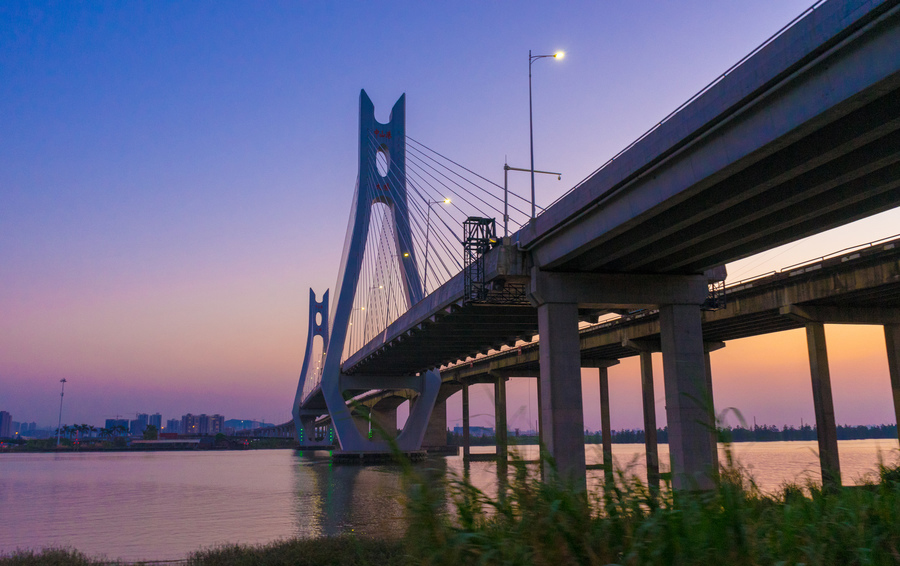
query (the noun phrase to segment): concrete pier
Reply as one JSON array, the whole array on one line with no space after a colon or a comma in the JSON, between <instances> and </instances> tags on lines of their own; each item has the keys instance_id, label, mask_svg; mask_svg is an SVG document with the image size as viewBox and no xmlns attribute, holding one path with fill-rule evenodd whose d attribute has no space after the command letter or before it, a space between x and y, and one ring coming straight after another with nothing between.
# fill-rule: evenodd
<instances>
[{"instance_id":1,"label":"concrete pier","mask_svg":"<svg viewBox=\"0 0 900 566\"><path fill-rule=\"evenodd\" d=\"M439 398L434 406L423 440L422 446L428 449L447 446L447 415L446 398Z\"/></svg>"},{"instance_id":2,"label":"concrete pier","mask_svg":"<svg viewBox=\"0 0 900 566\"><path fill-rule=\"evenodd\" d=\"M895 423L900 423L900 324L885 324L884 329L892 393L895 415ZM900 426L898 426L898 438L900 438Z\"/></svg>"},{"instance_id":3,"label":"concrete pier","mask_svg":"<svg viewBox=\"0 0 900 566\"><path fill-rule=\"evenodd\" d=\"M580 349L578 331L578 303L562 303L548 302L537 307L540 332L540 359L541 439L545 447L555 460L557 471L561 478L573 482L582 489L586 489L586 479Z\"/></svg>"},{"instance_id":4,"label":"concrete pier","mask_svg":"<svg viewBox=\"0 0 900 566\"><path fill-rule=\"evenodd\" d=\"M507 407L506 384L508 378L502 375L495 376L494 387L495 421L496 455L497 453L497 473L501 478L505 478L507 469L508 455L508 438Z\"/></svg>"},{"instance_id":5,"label":"concrete pier","mask_svg":"<svg viewBox=\"0 0 900 566\"><path fill-rule=\"evenodd\" d=\"M712 395L708 385L699 306L690 304L660 305L660 321L670 453L673 475L673 486L677 489L709 489L713 488L714 463L711 458L716 446L711 441L715 423L711 416Z\"/></svg>"},{"instance_id":6,"label":"concrete pier","mask_svg":"<svg viewBox=\"0 0 900 566\"><path fill-rule=\"evenodd\" d=\"M806 330L813 398L817 427L817 435L823 486L841 486L841 476L830 375L825 337L824 326L823 322L807 322Z\"/></svg>"},{"instance_id":7,"label":"concrete pier","mask_svg":"<svg viewBox=\"0 0 900 566\"><path fill-rule=\"evenodd\" d=\"M652 361L652 352L643 349L640 353L641 383L644 427L645 433L645 451L648 487L658 489L660 484L659 463L657 436L656 411Z\"/></svg>"},{"instance_id":8,"label":"concrete pier","mask_svg":"<svg viewBox=\"0 0 900 566\"><path fill-rule=\"evenodd\" d=\"M464 462L468 462L470 458L470 422L469 399L469 386L467 382L462 383L462 417L463 437L462 441L463 445L463 456Z\"/></svg>"},{"instance_id":9,"label":"concrete pier","mask_svg":"<svg viewBox=\"0 0 900 566\"><path fill-rule=\"evenodd\" d=\"M371 412L373 438L386 440L396 438L397 434L397 411L396 407L382 409L376 406Z\"/></svg>"},{"instance_id":10,"label":"concrete pier","mask_svg":"<svg viewBox=\"0 0 900 566\"><path fill-rule=\"evenodd\" d=\"M608 367L598 367L599 377L600 407L601 416L602 446L604 476L607 483L612 483L614 478L613 471L612 444L609 406Z\"/></svg>"}]
</instances>

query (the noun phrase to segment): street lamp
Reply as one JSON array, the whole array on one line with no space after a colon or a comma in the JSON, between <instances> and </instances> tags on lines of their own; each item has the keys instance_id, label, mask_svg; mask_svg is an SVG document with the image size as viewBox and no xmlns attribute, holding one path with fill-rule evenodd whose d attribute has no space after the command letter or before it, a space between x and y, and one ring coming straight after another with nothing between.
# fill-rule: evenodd
<instances>
[{"instance_id":1,"label":"street lamp","mask_svg":"<svg viewBox=\"0 0 900 566\"><path fill-rule=\"evenodd\" d=\"M532 100L532 65L535 60L543 58L553 58L562 59L565 54L562 50L550 55L540 55L534 56L529 49L529 118L530 140L531 172L531 203L532 205L531 218L535 218L535 198L534 161L533 138L533 123Z\"/></svg>"},{"instance_id":2,"label":"street lamp","mask_svg":"<svg viewBox=\"0 0 900 566\"><path fill-rule=\"evenodd\" d=\"M426 200L428 208L427 212L426 231L425 254L424 263L423 290L427 295L428 256L430 229L430 213L432 205L437 204L451 204L451 198L446 198L441 201L436 201Z\"/></svg>"},{"instance_id":3,"label":"street lamp","mask_svg":"<svg viewBox=\"0 0 900 566\"><path fill-rule=\"evenodd\" d=\"M532 218L534 218L534 195L533 174L537 173L555 175L561 180L561 173L530 169L516 168L504 163L504 213L503 217L504 223L504 238L508 237L508 171L512 170L515 171L532 172Z\"/></svg>"},{"instance_id":4,"label":"street lamp","mask_svg":"<svg viewBox=\"0 0 900 566\"><path fill-rule=\"evenodd\" d=\"M57 439L57 447L61 446L60 445L61 425L62 406L63 404L64 389L64 385L68 381L64 378L60 380L61 385L62 383L61 390L61 394L59 415L59 419Z\"/></svg>"}]
</instances>

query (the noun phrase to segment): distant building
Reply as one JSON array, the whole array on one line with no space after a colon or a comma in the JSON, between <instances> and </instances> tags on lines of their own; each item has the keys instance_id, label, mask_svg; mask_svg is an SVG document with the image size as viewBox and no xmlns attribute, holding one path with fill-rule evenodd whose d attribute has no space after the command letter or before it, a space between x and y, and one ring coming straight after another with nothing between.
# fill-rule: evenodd
<instances>
[{"instance_id":1,"label":"distant building","mask_svg":"<svg viewBox=\"0 0 900 566\"><path fill-rule=\"evenodd\" d=\"M200 417L200 434L203 435L211 435L210 436L225 432L224 417L218 414L208 415L202 414Z\"/></svg>"},{"instance_id":2,"label":"distant building","mask_svg":"<svg viewBox=\"0 0 900 566\"><path fill-rule=\"evenodd\" d=\"M181 434L190 435L200 435L200 415L194 415L189 413L182 416L181 421Z\"/></svg>"},{"instance_id":3,"label":"distant building","mask_svg":"<svg viewBox=\"0 0 900 566\"><path fill-rule=\"evenodd\" d=\"M149 423L149 414L137 414L134 420L130 421L130 425L129 429L131 436L138 436L143 434L147 427Z\"/></svg>"},{"instance_id":4,"label":"distant building","mask_svg":"<svg viewBox=\"0 0 900 566\"><path fill-rule=\"evenodd\" d=\"M157 431L161 430L162 426L162 421L161 414L157 413L156 414L150 415L148 419L148 425L152 425L156 427Z\"/></svg>"},{"instance_id":5,"label":"distant building","mask_svg":"<svg viewBox=\"0 0 900 566\"><path fill-rule=\"evenodd\" d=\"M6 411L0 411L0 437L5 438L12 436L12 423L11 414Z\"/></svg>"},{"instance_id":6,"label":"distant building","mask_svg":"<svg viewBox=\"0 0 900 566\"><path fill-rule=\"evenodd\" d=\"M176 434L181 432L181 421L178 419L169 419L166 421L165 432L168 433L172 433Z\"/></svg>"},{"instance_id":7,"label":"distant building","mask_svg":"<svg viewBox=\"0 0 900 566\"><path fill-rule=\"evenodd\" d=\"M201 415L185 414L181 420L181 434L190 435L213 436L219 433L225 433L225 421L223 416L216 414L212 415L200 414Z\"/></svg>"}]
</instances>

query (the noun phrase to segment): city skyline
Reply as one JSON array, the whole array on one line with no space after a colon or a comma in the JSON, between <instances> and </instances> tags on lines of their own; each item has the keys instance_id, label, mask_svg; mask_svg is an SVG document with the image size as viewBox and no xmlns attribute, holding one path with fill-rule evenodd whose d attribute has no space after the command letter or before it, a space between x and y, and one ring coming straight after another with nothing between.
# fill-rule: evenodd
<instances>
[{"instance_id":1,"label":"city skyline","mask_svg":"<svg viewBox=\"0 0 900 566\"><path fill-rule=\"evenodd\" d=\"M357 95L365 87L383 121L397 96L407 93L408 133L493 180L501 181L503 163L528 164L526 53L566 50L565 60L537 62L534 69L535 167L562 171L564 181L538 178L538 205L551 202L806 8L808 1L743 4L735 2L605 6L583 2L551 7L539 3L479 5L471 14L452 6L272 3L250 10L238 3L167 5L3 5L0 14L12 32L0 38L0 110L8 120L0 145L0 290L0 409L55 427L61 377L68 379L62 422L85 422L141 412L142 405L172 416L200 410L280 423L288 420L306 337L308 287L319 293L334 286L356 171ZM711 355L717 407L734 407L771 425L814 420L803 331L790 332L736 341ZM884 344L877 327L827 327L838 423L877 424L893 420ZM896 210L728 266L731 281L894 234L900 215ZM612 428L641 427L638 359L631 358L610 369ZM509 424L536 420L536 400L519 379L510 384ZM489 388L473 389L473 424L493 426ZM599 428L595 376L585 370L586 427ZM658 423L663 427L662 370L656 359ZM448 428L459 423L459 396L448 402ZM527 176L511 178L513 191L527 193Z\"/></svg>"}]
</instances>

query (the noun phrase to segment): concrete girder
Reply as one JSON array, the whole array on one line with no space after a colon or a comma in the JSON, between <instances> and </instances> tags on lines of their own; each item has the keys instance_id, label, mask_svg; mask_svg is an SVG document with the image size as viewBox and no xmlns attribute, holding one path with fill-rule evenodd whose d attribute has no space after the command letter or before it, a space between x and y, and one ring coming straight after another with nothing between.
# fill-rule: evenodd
<instances>
[{"instance_id":1,"label":"concrete girder","mask_svg":"<svg viewBox=\"0 0 900 566\"><path fill-rule=\"evenodd\" d=\"M707 278L702 275L664 275L561 273L547 272L533 268L528 296L534 305L553 303L570 302L580 307L603 308L620 308L653 307L663 304L702 304L709 294Z\"/></svg>"},{"instance_id":2,"label":"concrete girder","mask_svg":"<svg viewBox=\"0 0 900 566\"><path fill-rule=\"evenodd\" d=\"M820 322L826 324L852 324L877 325L900 324L900 308L877 308L793 305L788 305L780 308L779 313L804 324L811 322Z\"/></svg>"}]
</instances>

